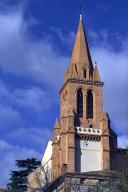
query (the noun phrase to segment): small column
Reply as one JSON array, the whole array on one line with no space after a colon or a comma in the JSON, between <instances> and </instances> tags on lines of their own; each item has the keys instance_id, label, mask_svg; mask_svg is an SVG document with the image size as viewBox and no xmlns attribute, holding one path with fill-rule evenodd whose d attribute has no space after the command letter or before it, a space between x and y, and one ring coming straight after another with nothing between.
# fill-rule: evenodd
<instances>
[{"instance_id":1,"label":"small column","mask_svg":"<svg viewBox=\"0 0 128 192\"><path fill-rule=\"evenodd\" d=\"M83 102L83 118L86 119L87 117L87 93L84 93L86 94L82 94L84 95Z\"/></svg>"},{"instance_id":2,"label":"small column","mask_svg":"<svg viewBox=\"0 0 128 192\"><path fill-rule=\"evenodd\" d=\"M110 138L109 131L108 123L109 119L108 118L107 113L103 112L102 118L101 120L100 127L102 131L101 140L101 163L102 161L101 166L102 170L110 170L110 140L109 142Z\"/></svg>"}]
</instances>

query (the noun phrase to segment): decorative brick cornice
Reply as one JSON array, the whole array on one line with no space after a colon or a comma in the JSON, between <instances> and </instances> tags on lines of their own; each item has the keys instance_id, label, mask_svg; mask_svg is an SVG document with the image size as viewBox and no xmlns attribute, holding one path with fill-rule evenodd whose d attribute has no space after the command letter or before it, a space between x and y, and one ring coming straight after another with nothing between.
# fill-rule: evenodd
<instances>
[{"instance_id":1,"label":"decorative brick cornice","mask_svg":"<svg viewBox=\"0 0 128 192\"><path fill-rule=\"evenodd\" d=\"M66 130L68 131L64 131L60 134L62 135L71 134L75 134L77 132L74 130Z\"/></svg>"},{"instance_id":2,"label":"decorative brick cornice","mask_svg":"<svg viewBox=\"0 0 128 192\"><path fill-rule=\"evenodd\" d=\"M80 134L82 135L78 135L80 136L81 140L92 141L100 141L101 140L101 136L95 135L88 135Z\"/></svg>"},{"instance_id":3,"label":"decorative brick cornice","mask_svg":"<svg viewBox=\"0 0 128 192\"><path fill-rule=\"evenodd\" d=\"M61 94L61 93L68 83L73 83L77 84L86 85L96 86L103 87L104 83L105 82L97 81L84 80L82 79L74 78L72 79L68 79L64 84L60 90L59 94Z\"/></svg>"}]
</instances>

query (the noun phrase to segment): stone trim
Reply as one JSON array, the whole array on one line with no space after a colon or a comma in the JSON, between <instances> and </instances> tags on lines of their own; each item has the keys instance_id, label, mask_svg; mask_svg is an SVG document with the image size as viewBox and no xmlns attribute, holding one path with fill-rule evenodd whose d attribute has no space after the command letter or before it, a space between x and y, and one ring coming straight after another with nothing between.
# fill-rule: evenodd
<instances>
[{"instance_id":1,"label":"stone trim","mask_svg":"<svg viewBox=\"0 0 128 192\"><path fill-rule=\"evenodd\" d=\"M99 86L103 87L104 83L105 82L97 81L84 80L82 79L75 78L73 79L68 79L64 84L60 90L59 94L61 94L62 91L68 83L74 83L84 85L98 86Z\"/></svg>"}]
</instances>

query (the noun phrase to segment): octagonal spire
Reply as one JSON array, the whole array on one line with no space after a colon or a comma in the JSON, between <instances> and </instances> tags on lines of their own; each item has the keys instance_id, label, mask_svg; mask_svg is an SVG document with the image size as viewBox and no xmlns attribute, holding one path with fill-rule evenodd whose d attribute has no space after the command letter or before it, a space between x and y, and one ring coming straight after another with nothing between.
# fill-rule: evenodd
<instances>
[{"instance_id":1,"label":"octagonal spire","mask_svg":"<svg viewBox=\"0 0 128 192\"><path fill-rule=\"evenodd\" d=\"M87 74L86 77L88 80L93 74L93 66L91 57L90 53L86 36L84 27L82 14L80 14L79 24L78 27L74 44L71 58L70 63L70 65L67 71L68 75L67 73L68 78L82 78L82 69L86 69Z\"/></svg>"}]
</instances>

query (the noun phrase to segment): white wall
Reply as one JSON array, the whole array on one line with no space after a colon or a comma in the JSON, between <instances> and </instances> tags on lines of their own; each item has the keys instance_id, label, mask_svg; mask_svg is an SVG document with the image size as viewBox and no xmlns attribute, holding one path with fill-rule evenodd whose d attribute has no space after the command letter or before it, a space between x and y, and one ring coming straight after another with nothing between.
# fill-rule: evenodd
<instances>
[{"instance_id":1,"label":"white wall","mask_svg":"<svg viewBox=\"0 0 128 192\"><path fill-rule=\"evenodd\" d=\"M101 142L99 141L93 141L81 140L79 136L76 141L76 171L81 172L96 171L101 170L101 157L100 150Z\"/></svg>"},{"instance_id":2,"label":"white wall","mask_svg":"<svg viewBox=\"0 0 128 192\"><path fill-rule=\"evenodd\" d=\"M45 151L42 158L41 165L41 173L42 181L46 180L45 179L46 174L48 178L50 181L51 179L51 175L52 161L52 142L53 141L49 140L46 147Z\"/></svg>"},{"instance_id":3,"label":"white wall","mask_svg":"<svg viewBox=\"0 0 128 192\"><path fill-rule=\"evenodd\" d=\"M52 142L53 141L49 140L46 147L45 151L42 158L41 163L42 166L46 166L46 165L50 167L48 168L51 168L51 164L52 154Z\"/></svg>"}]
</instances>

